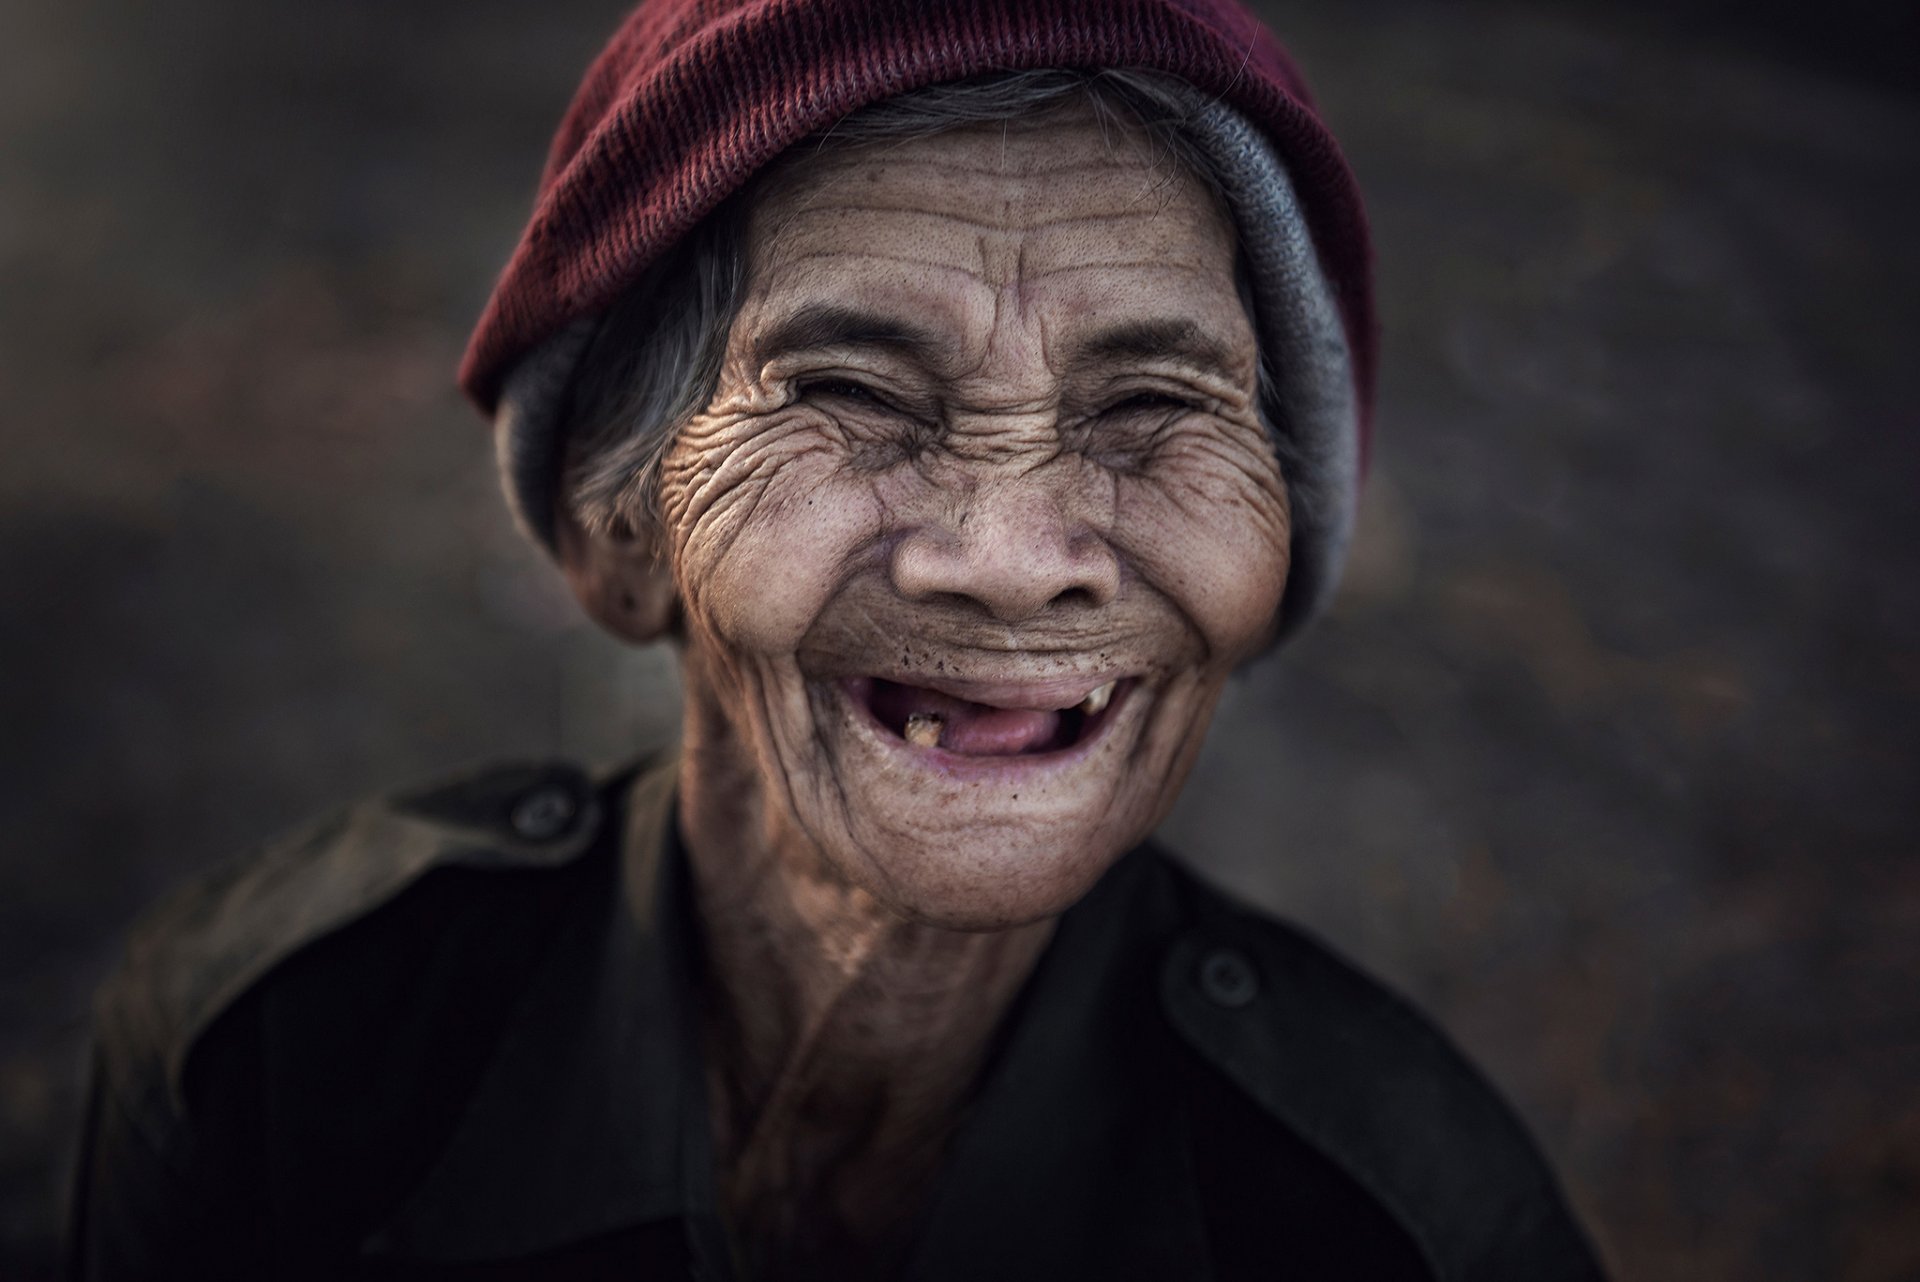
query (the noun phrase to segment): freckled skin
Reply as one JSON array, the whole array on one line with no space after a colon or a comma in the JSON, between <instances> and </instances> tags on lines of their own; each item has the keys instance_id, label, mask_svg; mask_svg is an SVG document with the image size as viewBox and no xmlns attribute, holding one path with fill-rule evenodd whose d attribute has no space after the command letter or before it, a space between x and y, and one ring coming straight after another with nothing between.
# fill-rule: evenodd
<instances>
[{"instance_id":1,"label":"freckled skin","mask_svg":"<svg viewBox=\"0 0 1920 1282\"><path fill-rule=\"evenodd\" d=\"M713 402L680 432L662 468L660 544L683 610L687 704L681 816L722 999L707 1012L726 1205L750 1254L768 1260L891 1259L996 1025L1050 936L1051 922L1166 813L1191 765L1227 676L1268 640L1287 575L1287 491L1254 404L1256 343L1236 292L1231 228L1209 192L1143 141L1078 109L1044 118L798 161L760 193L749 221L749 279ZM912 683L936 674L974 681L1132 680L1102 734L1071 762L998 773L937 770L868 720L840 683L861 675ZM824 307L884 320L880 333L827 329L796 343L792 321ZM1121 328L1149 324L1203 338L1191 344L1101 343Z\"/></svg>"}]
</instances>

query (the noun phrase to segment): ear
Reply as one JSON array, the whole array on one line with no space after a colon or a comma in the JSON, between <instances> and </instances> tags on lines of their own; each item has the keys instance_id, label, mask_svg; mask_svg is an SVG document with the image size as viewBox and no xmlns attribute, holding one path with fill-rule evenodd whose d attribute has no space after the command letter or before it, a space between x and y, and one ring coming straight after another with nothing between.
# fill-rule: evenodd
<instances>
[{"instance_id":1,"label":"ear","mask_svg":"<svg viewBox=\"0 0 1920 1282\"><path fill-rule=\"evenodd\" d=\"M636 532L623 523L607 533L592 532L583 527L563 503L555 522L555 549L562 573L587 613L612 634L635 645L645 645L677 631L680 611L672 578L655 532Z\"/></svg>"}]
</instances>

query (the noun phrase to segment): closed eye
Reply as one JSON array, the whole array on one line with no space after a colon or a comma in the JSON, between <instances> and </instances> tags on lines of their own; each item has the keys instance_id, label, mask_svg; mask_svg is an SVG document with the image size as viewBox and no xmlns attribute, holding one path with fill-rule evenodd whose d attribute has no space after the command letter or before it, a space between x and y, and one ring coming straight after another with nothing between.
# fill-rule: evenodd
<instances>
[{"instance_id":1,"label":"closed eye","mask_svg":"<svg viewBox=\"0 0 1920 1282\"><path fill-rule=\"evenodd\" d=\"M1154 391L1142 391L1125 397L1107 407L1102 413L1110 415L1130 415L1151 413L1162 414L1183 412L1196 408L1191 402L1169 393Z\"/></svg>"},{"instance_id":2,"label":"closed eye","mask_svg":"<svg viewBox=\"0 0 1920 1282\"><path fill-rule=\"evenodd\" d=\"M884 398L867 386L851 380L834 378L822 378L805 381L796 388L799 396L806 399L823 397L870 405L891 411L896 408Z\"/></svg>"},{"instance_id":3,"label":"closed eye","mask_svg":"<svg viewBox=\"0 0 1920 1282\"><path fill-rule=\"evenodd\" d=\"M855 465L870 471L882 471L917 457L938 436L937 415L904 406L864 383L844 377L821 376L796 380L794 395L832 418L852 449Z\"/></svg>"}]
</instances>

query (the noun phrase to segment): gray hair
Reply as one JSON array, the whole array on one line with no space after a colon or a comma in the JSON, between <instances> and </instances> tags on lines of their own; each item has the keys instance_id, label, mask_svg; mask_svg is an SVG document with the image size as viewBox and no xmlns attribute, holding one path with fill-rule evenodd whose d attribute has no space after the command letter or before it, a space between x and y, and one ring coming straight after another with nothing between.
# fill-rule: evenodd
<instances>
[{"instance_id":1,"label":"gray hair","mask_svg":"<svg viewBox=\"0 0 1920 1282\"><path fill-rule=\"evenodd\" d=\"M700 224L603 314L575 369L571 390L569 445L561 477L561 503L585 529L602 533L656 522L659 466L679 428L709 403L716 390L729 335L743 296L746 273L746 217L754 192L795 160L826 151L893 145L969 125L1028 118L1081 102L1090 103L1102 122L1146 138L1158 153L1208 188L1235 226L1225 180L1187 125L1192 106L1191 90L1164 75L1132 70L1085 71L1048 69L1013 72L924 88L866 107L800 145ZM1295 475L1289 434L1272 430L1283 418L1263 345L1259 368L1259 406L1287 477ZM1236 271L1241 303L1258 331L1252 281L1242 252Z\"/></svg>"}]
</instances>

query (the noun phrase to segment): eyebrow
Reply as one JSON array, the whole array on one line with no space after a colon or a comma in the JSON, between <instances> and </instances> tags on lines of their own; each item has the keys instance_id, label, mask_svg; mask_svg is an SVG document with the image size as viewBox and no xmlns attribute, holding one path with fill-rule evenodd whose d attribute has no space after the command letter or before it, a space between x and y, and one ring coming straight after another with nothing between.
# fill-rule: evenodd
<instances>
[{"instance_id":1,"label":"eyebrow","mask_svg":"<svg viewBox=\"0 0 1920 1282\"><path fill-rule=\"evenodd\" d=\"M1227 343L1207 331L1197 321L1182 319L1152 319L1124 322L1099 331L1079 345L1076 355L1081 363L1099 363L1172 357L1194 367L1232 380L1244 366L1244 362Z\"/></svg>"},{"instance_id":2,"label":"eyebrow","mask_svg":"<svg viewBox=\"0 0 1920 1282\"><path fill-rule=\"evenodd\" d=\"M760 364L800 352L843 346L859 346L889 349L924 363L930 363L942 345L931 331L891 316L830 303L816 303L803 306L758 337L753 348Z\"/></svg>"}]
</instances>

